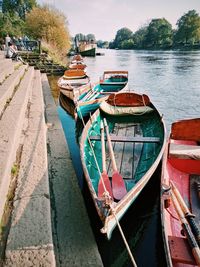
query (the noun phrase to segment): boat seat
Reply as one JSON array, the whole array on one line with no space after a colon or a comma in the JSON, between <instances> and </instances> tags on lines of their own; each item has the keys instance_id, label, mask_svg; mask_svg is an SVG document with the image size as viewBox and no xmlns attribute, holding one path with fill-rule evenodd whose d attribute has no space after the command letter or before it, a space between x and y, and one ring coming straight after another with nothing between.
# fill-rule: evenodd
<instances>
[{"instance_id":1,"label":"boat seat","mask_svg":"<svg viewBox=\"0 0 200 267\"><path fill-rule=\"evenodd\" d=\"M170 143L169 149L169 153L170 157L184 159L195 159L200 160L200 146L192 145L186 145Z\"/></svg>"},{"instance_id":2,"label":"boat seat","mask_svg":"<svg viewBox=\"0 0 200 267\"><path fill-rule=\"evenodd\" d=\"M177 263L181 263L193 265L197 265L192 253L192 251L186 238L179 237L175 236L168 236L169 246L171 257L173 262Z\"/></svg>"},{"instance_id":3,"label":"boat seat","mask_svg":"<svg viewBox=\"0 0 200 267\"><path fill-rule=\"evenodd\" d=\"M111 134L110 135L111 141L114 142L130 142L147 143L158 143L160 142L160 138L158 137L139 137L141 136L136 137L132 136L134 137L123 136L119 136ZM100 141L101 139L102 138L98 135L99 136L90 136L90 140L95 140ZM107 138L104 139L107 141Z\"/></svg>"}]
</instances>

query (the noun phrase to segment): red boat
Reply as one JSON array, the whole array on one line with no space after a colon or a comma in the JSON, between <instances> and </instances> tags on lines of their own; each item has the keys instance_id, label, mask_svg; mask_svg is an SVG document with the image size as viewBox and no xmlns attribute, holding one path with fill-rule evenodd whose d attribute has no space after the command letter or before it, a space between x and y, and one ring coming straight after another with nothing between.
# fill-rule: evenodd
<instances>
[{"instance_id":1,"label":"red boat","mask_svg":"<svg viewBox=\"0 0 200 267\"><path fill-rule=\"evenodd\" d=\"M195 119L181 120L172 124L170 135L163 158L161 184L161 211L162 231L167 262L167 266L179 267L200 266L200 251L199 247L200 241L200 232L199 228L200 216L200 118Z\"/></svg>"}]
</instances>

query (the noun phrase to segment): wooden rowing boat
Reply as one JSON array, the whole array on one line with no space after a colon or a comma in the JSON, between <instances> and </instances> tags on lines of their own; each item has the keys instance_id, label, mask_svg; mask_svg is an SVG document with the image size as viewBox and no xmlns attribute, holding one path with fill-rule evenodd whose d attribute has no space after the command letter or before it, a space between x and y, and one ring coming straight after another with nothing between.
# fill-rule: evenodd
<instances>
[{"instance_id":1,"label":"wooden rowing boat","mask_svg":"<svg viewBox=\"0 0 200 267\"><path fill-rule=\"evenodd\" d=\"M77 55L74 55L71 61L71 63L83 62L83 59L81 55L79 54L75 54Z\"/></svg>"},{"instance_id":2,"label":"wooden rowing boat","mask_svg":"<svg viewBox=\"0 0 200 267\"><path fill-rule=\"evenodd\" d=\"M77 113L79 117L79 118L87 116L91 113L92 113L99 107L100 103L107 99L110 94L121 91L127 90L128 76L128 72L126 71L105 71L103 75L103 78L100 79L99 83L97 83L86 93L82 94L79 98L77 102Z\"/></svg>"},{"instance_id":3,"label":"wooden rowing boat","mask_svg":"<svg viewBox=\"0 0 200 267\"><path fill-rule=\"evenodd\" d=\"M73 101L60 92L59 99L60 106L71 116L73 117L71 118L75 118L75 113L76 115L75 109L75 105Z\"/></svg>"},{"instance_id":4,"label":"wooden rowing boat","mask_svg":"<svg viewBox=\"0 0 200 267\"><path fill-rule=\"evenodd\" d=\"M74 70L73 69L85 70L86 72L86 68L87 66L82 62L76 62L74 63L70 63L69 68L70 69Z\"/></svg>"},{"instance_id":5,"label":"wooden rowing boat","mask_svg":"<svg viewBox=\"0 0 200 267\"><path fill-rule=\"evenodd\" d=\"M59 87L61 92L72 100L75 101L83 94L87 92L87 91L91 89L90 80L85 71L84 70L74 69L73 70L69 70L65 71L64 75L58 79L58 85Z\"/></svg>"},{"instance_id":6,"label":"wooden rowing boat","mask_svg":"<svg viewBox=\"0 0 200 267\"><path fill-rule=\"evenodd\" d=\"M170 136L164 154L162 166L161 191L161 211L162 229L165 251L167 262L167 266L181 267L192 266L199 266L198 259L199 249L195 244L195 237L194 233L191 233L192 225L199 225L200 217L200 148L199 144L200 138L200 118L196 119L189 119L176 122L172 124ZM187 212L184 211L186 207ZM194 213L195 219L193 216Z\"/></svg>"},{"instance_id":7,"label":"wooden rowing boat","mask_svg":"<svg viewBox=\"0 0 200 267\"><path fill-rule=\"evenodd\" d=\"M106 234L107 238L110 239L113 230L116 226L118 220L120 220L148 182L156 169L161 159L164 150L165 142L165 126L162 118L151 102L149 105L152 111L140 114L130 114L115 116L111 116L103 112L99 109L91 116L84 128L80 140L80 152L82 164L86 180L98 214L103 224L102 233ZM101 125L105 117L110 132L105 134L106 138L106 163L103 168L104 158L103 139L99 138L102 132ZM102 193L102 188L103 180L108 185L107 190L110 193L105 193L105 187ZM114 153L113 155L110 151L110 138ZM112 162L114 157L116 165ZM111 184L111 193L109 188Z\"/></svg>"}]
</instances>

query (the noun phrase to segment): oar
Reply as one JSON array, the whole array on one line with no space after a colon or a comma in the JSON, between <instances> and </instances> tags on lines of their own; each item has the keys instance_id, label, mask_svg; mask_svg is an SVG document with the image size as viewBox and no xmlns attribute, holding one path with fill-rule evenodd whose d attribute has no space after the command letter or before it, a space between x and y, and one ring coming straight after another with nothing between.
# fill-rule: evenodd
<instances>
[{"instance_id":1,"label":"oar","mask_svg":"<svg viewBox=\"0 0 200 267\"><path fill-rule=\"evenodd\" d=\"M113 195L116 200L120 200L121 199L125 196L127 192L124 181L122 177L119 173L117 169L114 153L112 145L110 136L106 119L104 117L104 124L106 132L108 145L110 156L112 164L113 172L112 179L112 183Z\"/></svg>"},{"instance_id":2,"label":"oar","mask_svg":"<svg viewBox=\"0 0 200 267\"><path fill-rule=\"evenodd\" d=\"M104 128L103 121L101 121L101 139L102 157L102 171L98 186L98 197L102 197L104 195L105 191L108 191L110 196L113 198L112 190L110 181L108 175L106 171L106 165L105 148L105 143L104 132Z\"/></svg>"},{"instance_id":3,"label":"oar","mask_svg":"<svg viewBox=\"0 0 200 267\"><path fill-rule=\"evenodd\" d=\"M194 218L196 216L192 214L188 208L186 204L179 191L175 185L171 180L170 182L172 186L172 189L177 199L184 214L184 215L188 222L195 237L199 246L200 246L200 230Z\"/></svg>"},{"instance_id":4,"label":"oar","mask_svg":"<svg viewBox=\"0 0 200 267\"><path fill-rule=\"evenodd\" d=\"M182 227L187 238L187 239L192 251L192 253L195 259L198 266L200 266L200 248L199 248L195 238L188 223L186 219L179 203L175 195L173 189L171 192L172 203L173 202L175 209L178 215L181 222Z\"/></svg>"}]
</instances>

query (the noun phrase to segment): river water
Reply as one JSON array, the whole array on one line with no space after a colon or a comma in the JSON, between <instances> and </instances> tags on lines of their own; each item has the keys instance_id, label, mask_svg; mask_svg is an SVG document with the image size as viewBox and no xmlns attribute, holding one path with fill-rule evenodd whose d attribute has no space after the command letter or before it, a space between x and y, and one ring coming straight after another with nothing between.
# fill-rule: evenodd
<instances>
[{"instance_id":1,"label":"river water","mask_svg":"<svg viewBox=\"0 0 200 267\"><path fill-rule=\"evenodd\" d=\"M101 50L106 55L93 58L84 58L87 68L88 74L94 82L98 80L105 70L128 70L129 74L129 90L144 93L148 95L153 103L163 115L168 133L172 122L184 118L189 118L200 117L200 51L139 51ZM122 220L121 225L137 263L138 267L143 267L166 266L161 234L160 215L159 209L160 179L160 170L159 167L152 179ZM121 237L117 229L113 233L112 239L108 242L99 231L101 226L88 194L84 181L80 162L79 149L76 142L76 125L72 116L58 105L58 110L59 114L70 150L78 181L83 193L90 220L103 262L105 267L120 267L132 266ZM52 85L55 96L57 96L58 92L56 87ZM51 83L56 81L54 78Z\"/></svg>"}]
</instances>

